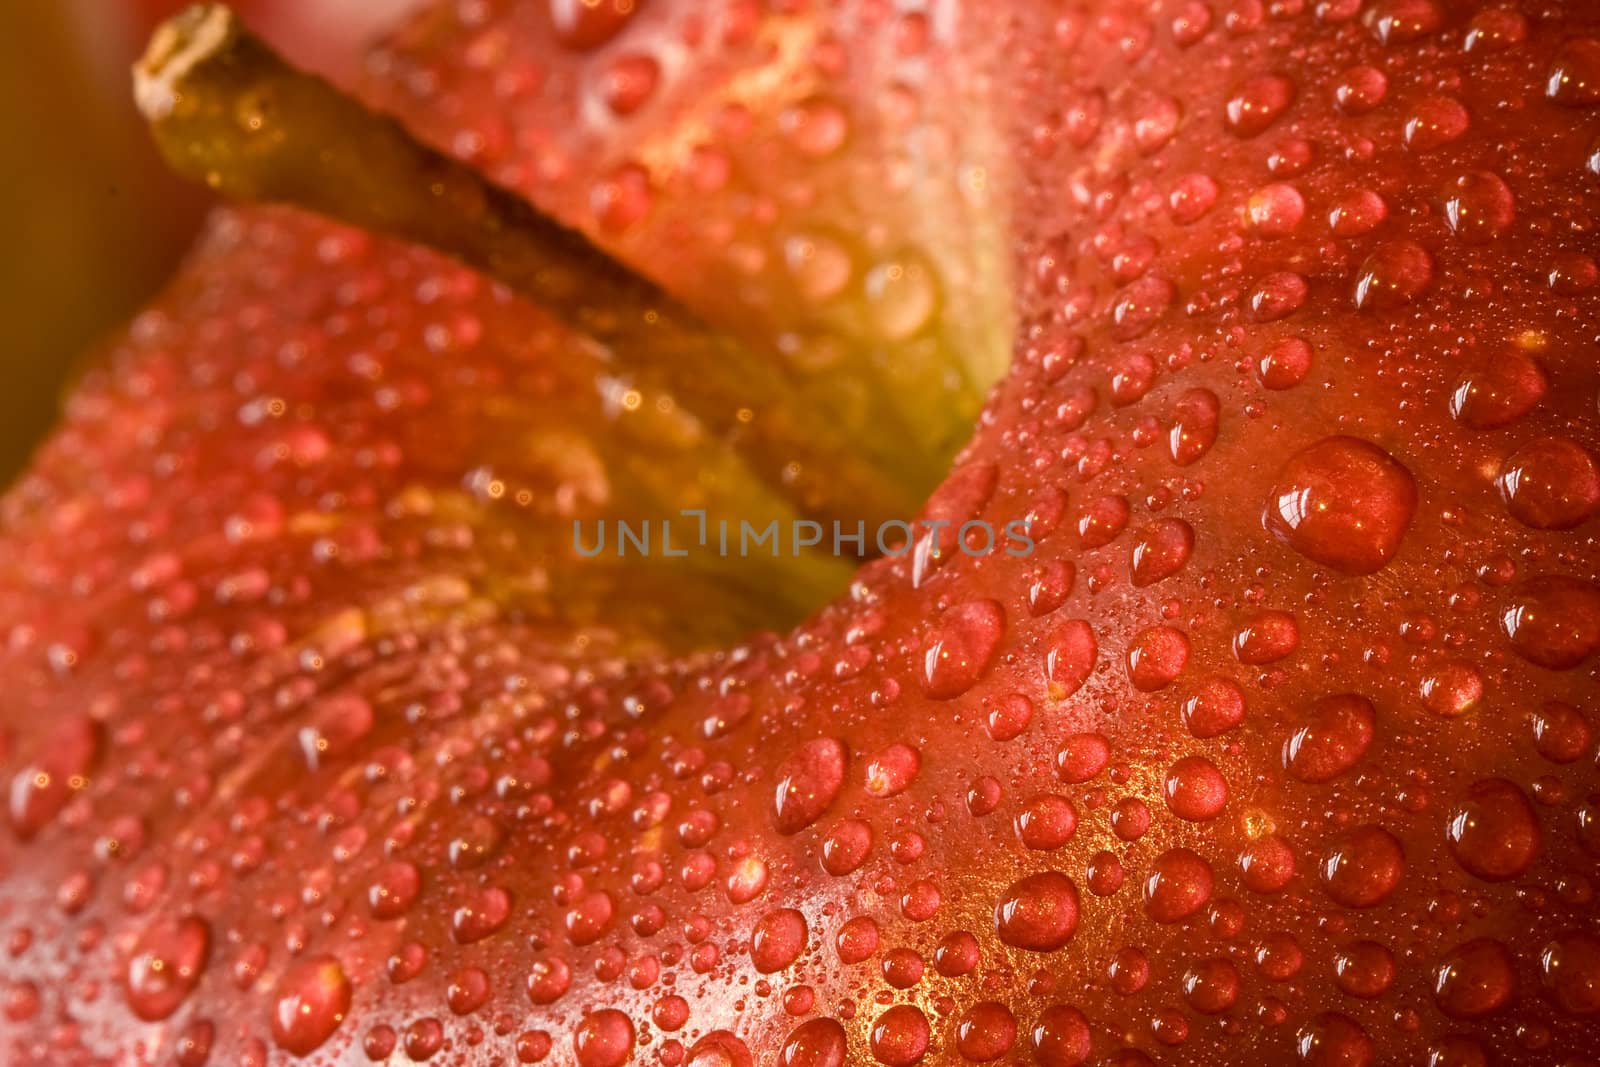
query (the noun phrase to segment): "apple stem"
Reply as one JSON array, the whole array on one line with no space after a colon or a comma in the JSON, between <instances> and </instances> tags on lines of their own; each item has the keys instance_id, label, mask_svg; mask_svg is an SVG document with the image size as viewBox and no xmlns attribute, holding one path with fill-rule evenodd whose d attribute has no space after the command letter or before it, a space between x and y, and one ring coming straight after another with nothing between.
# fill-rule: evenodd
<instances>
[{"instance_id":1,"label":"apple stem","mask_svg":"<svg viewBox=\"0 0 1600 1067\"><path fill-rule=\"evenodd\" d=\"M837 421L808 400L780 362L755 356L744 343L707 323L647 278L466 165L421 143L392 117L373 111L334 85L289 65L222 4L204 3L189 8L159 27L134 72L135 96L163 155L176 171L237 199L295 205L358 227L431 247L499 281L601 344L630 383L649 393L665 393L740 450L758 472L811 517L849 523L911 517L928 486L921 474L907 475L898 441L882 452L837 430Z\"/></svg>"}]
</instances>

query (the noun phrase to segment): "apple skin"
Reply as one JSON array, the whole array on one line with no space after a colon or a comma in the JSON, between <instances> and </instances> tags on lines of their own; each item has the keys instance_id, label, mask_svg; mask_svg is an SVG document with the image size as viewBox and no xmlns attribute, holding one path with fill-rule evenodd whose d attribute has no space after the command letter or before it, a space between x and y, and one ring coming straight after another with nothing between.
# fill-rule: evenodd
<instances>
[{"instance_id":1,"label":"apple skin","mask_svg":"<svg viewBox=\"0 0 1600 1067\"><path fill-rule=\"evenodd\" d=\"M310 1062L788 1063L1584 1063L1600 1034L1594 652L1600 651L1594 227L1600 16L1579 2L1516 10L1419 0L938 7L919 22L872 4L768 13L738 2L690 9L655 0L605 40L563 51L545 3L448 5L395 38L362 92L698 298L708 314L746 314L781 332L798 286L778 265L790 221L827 202L837 233L862 235L846 301L876 326L867 261L942 236L927 262L981 262L999 227L1014 298L987 311L1015 328L1015 358L929 513L1033 522L1034 555L881 559L795 630L693 658L651 656L688 594L642 569L564 597L548 593L574 496L598 514L614 426L583 386L599 358L504 291L433 256L277 208L222 211L183 273L71 396L63 425L4 503L0 580L11 828L0 840L0 905L9 951L0 1037L12 1063ZM684 49L690 71L620 122L584 90L623 54ZM873 232L874 161L928 125L943 137ZM955 84L986 86L972 110L877 122ZM853 132L816 163L818 94L828 83ZM973 293L947 285L920 331L967 337L958 312Z\"/></svg>"}]
</instances>

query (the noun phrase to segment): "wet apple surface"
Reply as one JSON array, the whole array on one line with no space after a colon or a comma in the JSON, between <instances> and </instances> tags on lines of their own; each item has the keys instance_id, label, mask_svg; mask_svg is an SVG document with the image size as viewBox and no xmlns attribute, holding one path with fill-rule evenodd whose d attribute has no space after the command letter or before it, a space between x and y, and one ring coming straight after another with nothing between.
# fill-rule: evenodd
<instances>
[{"instance_id":1,"label":"wet apple surface","mask_svg":"<svg viewBox=\"0 0 1600 1067\"><path fill-rule=\"evenodd\" d=\"M571 519L700 508L765 522L806 512L767 455L618 372L612 355L506 287L435 252L282 206L224 209L165 297L134 321L69 397L64 422L4 501L0 578L8 828L0 833L1 1033L6 1062L733 1064L1550 1064L1590 1063L1600 1034L1600 791L1593 721L1600 633L1596 209L1600 207L1600 13L1575 0L1493 6L1437 0L1110 1L1061 5L709 4L463 0L426 12L368 61L361 98L654 277L712 324L760 340L842 405L838 426L910 435L948 471L923 510L948 522L1031 520L1032 554L968 554L930 533L904 557L576 558ZM964 445L950 433L993 381Z\"/></svg>"}]
</instances>

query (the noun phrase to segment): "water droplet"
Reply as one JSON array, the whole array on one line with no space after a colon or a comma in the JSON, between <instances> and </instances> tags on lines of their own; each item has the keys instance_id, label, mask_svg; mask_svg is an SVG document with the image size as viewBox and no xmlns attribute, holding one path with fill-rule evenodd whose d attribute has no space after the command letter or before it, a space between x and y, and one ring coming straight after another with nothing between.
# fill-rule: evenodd
<instances>
[{"instance_id":1,"label":"water droplet","mask_svg":"<svg viewBox=\"0 0 1600 1067\"><path fill-rule=\"evenodd\" d=\"M1534 718L1533 727L1536 746L1541 756L1552 762L1563 764L1575 762L1589 752L1594 740L1594 732L1585 715L1576 708L1568 704L1552 701L1544 704Z\"/></svg>"},{"instance_id":2,"label":"water droplet","mask_svg":"<svg viewBox=\"0 0 1600 1067\"><path fill-rule=\"evenodd\" d=\"M1098 645L1091 627L1084 620L1071 620L1056 627L1049 639L1045 656L1046 674L1050 684L1050 696L1055 700L1062 700L1079 690L1093 671L1098 655Z\"/></svg>"},{"instance_id":3,"label":"water droplet","mask_svg":"<svg viewBox=\"0 0 1600 1067\"><path fill-rule=\"evenodd\" d=\"M1527 661L1552 670L1569 670L1579 666L1600 648L1600 589L1591 583L1564 577L1545 577L1531 580L1522 586L1502 615L1502 625L1514 650Z\"/></svg>"},{"instance_id":4,"label":"water droplet","mask_svg":"<svg viewBox=\"0 0 1600 1067\"><path fill-rule=\"evenodd\" d=\"M840 741L830 738L820 738L804 744L779 767L774 795L775 824L780 833L787 835L795 834L814 823L829 807L843 785L848 755L846 748Z\"/></svg>"},{"instance_id":5,"label":"water droplet","mask_svg":"<svg viewBox=\"0 0 1600 1067\"><path fill-rule=\"evenodd\" d=\"M1198 221L1214 206L1220 191L1215 181L1207 175L1191 174L1179 180L1169 197L1169 207L1173 220L1180 225L1190 225Z\"/></svg>"},{"instance_id":6,"label":"water droplet","mask_svg":"<svg viewBox=\"0 0 1600 1067\"><path fill-rule=\"evenodd\" d=\"M875 1059L889 1067L909 1067L920 1062L928 1050L931 1034L927 1019L920 1009L911 1005L897 1005L888 1009L875 1020L870 1033L870 1046Z\"/></svg>"},{"instance_id":7,"label":"water droplet","mask_svg":"<svg viewBox=\"0 0 1600 1067\"><path fill-rule=\"evenodd\" d=\"M880 942L880 932L877 923L869 916L859 916L846 922L835 934L835 948L840 961L849 964L859 963L873 956L878 950Z\"/></svg>"},{"instance_id":8,"label":"water droplet","mask_svg":"<svg viewBox=\"0 0 1600 1067\"><path fill-rule=\"evenodd\" d=\"M1175 463L1181 466L1187 466L1197 461L1211 449L1217 439L1220 411L1220 403L1215 393L1207 389L1199 388L1186 391L1176 405L1176 417L1168 437L1169 451Z\"/></svg>"},{"instance_id":9,"label":"water droplet","mask_svg":"<svg viewBox=\"0 0 1600 1067\"><path fill-rule=\"evenodd\" d=\"M1250 294L1249 303L1254 321L1261 323L1275 322L1288 317L1301 307L1309 294L1309 286L1304 276L1294 272L1275 272L1264 277Z\"/></svg>"},{"instance_id":10,"label":"water droplet","mask_svg":"<svg viewBox=\"0 0 1600 1067\"><path fill-rule=\"evenodd\" d=\"M1531 805L1519 787L1502 777L1477 781L1468 789L1465 798L1452 809L1447 819L1445 834L1451 852L1464 869L1485 881L1501 881L1517 877L1530 869L1540 850L1540 833L1537 818Z\"/></svg>"},{"instance_id":11,"label":"water droplet","mask_svg":"<svg viewBox=\"0 0 1600 1067\"><path fill-rule=\"evenodd\" d=\"M1394 957L1386 947L1375 941L1365 940L1342 946L1334 956L1335 983L1348 995L1368 999L1380 996L1392 985L1396 970Z\"/></svg>"},{"instance_id":12,"label":"water droplet","mask_svg":"<svg viewBox=\"0 0 1600 1067\"><path fill-rule=\"evenodd\" d=\"M1512 350L1501 352L1463 372L1451 389L1449 409L1453 418L1474 429L1491 429L1511 423L1533 409L1545 396L1548 388L1546 376L1538 364L1521 353Z\"/></svg>"},{"instance_id":13,"label":"water droplet","mask_svg":"<svg viewBox=\"0 0 1600 1067\"><path fill-rule=\"evenodd\" d=\"M1200 683L1193 694L1183 703L1182 714L1185 724L1193 736L1202 739L1214 737L1231 730L1244 720L1246 704L1243 692L1232 680L1221 677L1212 677Z\"/></svg>"},{"instance_id":14,"label":"water droplet","mask_svg":"<svg viewBox=\"0 0 1600 1067\"><path fill-rule=\"evenodd\" d=\"M1455 718L1465 714L1477 706L1483 697L1484 685L1482 677L1476 669L1469 664L1457 662L1444 662L1430 670L1421 680L1420 691L1424 706L1431 712L1444 718Z\"/></svg>"},{"instance_id":15,"label":"water droplet","mask_svg":"<svg viewBox=\"0 0 1600 1067\"><path fill-rule=\"evenodd\" d=\"M1298 453L1286 464L1269 496L1264 523L1269 532L1301 554L1349 575L1374 574L1392 559L1413 517L1418 499L1415 484L1409 471L1388 453L1368 442L1345 436L1336 436L1323 439Z\"/></svg>"},{"instance_id":16,"label":"water droplet","mask_svg":"<svg viewBox=\"0 0 1600 1067\"><path fill-rule=\"evenodd\" d=\"M1458 946L1441 963L1434 974L1433 989L1435 1000L1441 1011L1454 1018L1467 1019L1491 1014L1507 1005L1515 993L1516 983L1513 958L1503 944L1490 939L1476 939Z\"/></svg>"},{"instance_id":17,"label":"water droplet","mask_svg":"<svg viewBox=\"0 0 1600 1067\"><path fill-rule=\"evenodd\" d=\"M58 814L75 792L84 788L101 751L100 727L87 715L66 715L43 736L35 759L17 771L10 784L9 816L16 833L25 840L39 832Z\"/></svg>"},{"instance_id":18,"label":"water droplet","mask_svg":"<svg viewBox=\"0 0 1600 1067\"><path fill-rule=\"evenodd\" d=\"M1066 783L1075 784L1091 780L1103 771L1109 761L1110 755L1109 740L1097 733L1077 733L1066 738L1056 760L1059 777Z\"/></svg>"},{"instance_id":19,"label":"water droplet","mask_svg":"<svg viewBox=\"0 0 1600 1067\"><path fill-rule=\"evenodd\" d=\"M511 902L508 892L497 887L488 887L473 892L451 913L451 933L458 944L471 944L489 937L501 928L510 916ZM569 934L577 944L586 933L585 921L581 918L576 922L569 922ZM589 911L578 913L585 918L592 918L592 903ZM609 910L605 919L609 922Z\"/></svg>"},{"instance_id":20,"label":"water droplet","mask_svg":"<svg viewBox=\"0 0 1600 1067\"><path fill-rule=\"evenodd\" d=\"M809 933L805 918L798 910L785 908L769 912L758 921L751 936L750 949L752 962L760 973L771 973L784 969L794 962L805 949Z\"/></svg>"},{"instance_id":21,"label":"water droplet","mask_svg":"<svg viewBox=\"0 0 1600 1067\"><path fill-rule=\"evenodd\" d=\"M956 1025L956 1050L969 1061L988 1062L1004 1056L1014 1045L1017 1034L1017 1023L1009 1008L993 1000L974 1005L959 1018Z\"/></svg>"},{"instance_id":22,"label":"water droplet","mask_svg":"<svg viewBox=\"0 0 1600 1067\"><path fill-rule=\"evenodd\" d=\"M647 103L654 92L660 77L660 66L653 57L638 52L614 56L606 64L601 76L600 96L612 112L620 116L631 115Z\"/></svg>"},{"instance_id":23,"label":"water droplet","mask_svg":"<svg viewBox=\"0 0 1600 1067\"><path fill-rule=\"evenodd\" d=\"M1588 933L1575 931L1563 934L1545 945L1539 957L1541 979L1545 988L1561 1009L1570 1015L1585 1016L1600 1012L1600 939Z\"/></svg>"},{"instance_id":24,"label":"water droplet","mask_svg":"<svg viewBox=\"0 0 1600 1067\"><path fill-rule=\"evenodd\" d=\"M1444 188L1442 199L1446 221L1456 235L1471 243L1486 243L1502 235L1514 221L1516 210L1515 197L1503 179L1489 171L1478 171L1457 177Z\"/></svg>"},{"instance_id":25,"label":"water droplet","mask_svg":"<svg viewBox=\"0 0 1600 1067\"><path fill-rule=\"evenodd\" d=\"M1213 874L1210 865L1196 853L1184 848L1174 848L1163 853L1154 860L1143 887L1144 906L1147 916L1159 923L1175 923L1197 912L1210 900L1213 886Z\"/></svg>"},{"instance_id":26,"label":"water droplet","mask_svg":"<svg viewBox=\"0 0 1600 1067\"><path fill-rule=\"evenodd\" d=\"M1381 104L1388 92L1388 80L1385 74L1377 68L1363 65L1350 68L1343 72L1335 83L1334 92L1335 105L1345 114L1356 115L1367 113Z\"/></svg>"},{"instance_id":27,"label":"water droplet","mask_svg":"<svg viewBox=\"0 0 1600 1067\"><path fill-rule=\"evenodd\" d=\"M1296 863L1294 852L1285 840L1275 835L1267 835L1250 842L1240 854L1238 862L1245 885L1256 893L1275 893L1286 887L1295 873Z\"/></svg>"},{"instance_id":28,"label":"water droplet","mask_svg":"<svg viewBox=\"0 0 1600 1067\"><path fill-rule=\"evenodd\" d=\"M1285 183L1271 183L1253 192L1246 202L1245 211L1246 220L1252 230L1258 235L1271 238L1288 236L1299 226L1305 214L1305 201L1299 190L1293 185Z\"/></svg>"},{"instance_id":29,"label":"water droplet","mask_svg":"<svg viewBox=\"0 0 1600 1067\"><path fill-rule=\"evenodd\" d=\"M1343 834L1332 844L1323 857L1320 872L1326 890L1335 901L1352 908L1372 907L1387 898L1398 885L1404 871L1404 854L1399 841L1387 831L1375 825L1366 825Z\"/></svg>"},{"instance_id":30,"label":"water droplet","mask_svg":"<svg viewBox=\"0 0 1600 1067\"><path fill-rule=\"evenodd\" d=\"M854 264L849 250L840 242L827 235L816 233L802 233L789 236L783 243L784 260L789 273L801 295L809 302L819 304L839 296L847 289L854 274Z\"/></svg>"},{"instance_id":31,"label":"water droplet","mask_svg":"<svg viewBox=\"0 0 1600 1067\"><path fill-rule=\"evenodd\" d=\"M160 920L144 932L134 949L125 974L125 990L129 1007L141 1019L150 1022L166 1019L182 1004L197 984L206 965L210 947L210 929L204 921L195 917Z\"/></svg>"},{"instance_id":32,"label":"water droplet","mask_svg":"<svg viewBox=\"0 0 1600 1067\"><path fill-rule=\"evenodd\" d=\"M298 739L300 748L308 769L313 771L353 749L371 730L374 724L374 713L371 704L359 695L350 693L333 695L319 702L311 713L311 722L299 730Z\"/></svg>"},{"instance_id":33,"label":"water droplet","mask_svg":"<svg viewBox=\"0 0 1600 1067\"><path fill-rule=\"evenodd\" d=\"M908 252L874 266L865 277L865 290L870 318L879 336L890 342L905 341L919 333L933 320L940 301L940 295L934 271L919 254Z\"/></svg>"},{"instance_id":34,"label":"water droplet","mask_svg":"<svg viewBox=\"0 0 1600 1067\"><path fill-rule=\"evenodd\" d=\"M1374 706L1363 697L1353 694L1341 694L1318 699L1307 711L1306 722L1289 737L1283 748L1283 764L1290 774L1298 780L1310 783L1327 782L1347 772L1356 764L1368 749L1375 733L1376 718Z\"/></svg>"},{"instance_id":35,"label":"water droplet","mask_svg":"<svg viewBox=\"0 0 1600 1067\"><path fill-rule=\"evenodd\" d=\"M1277 661L1291 655L1299 646L1299 629L1294 617L1284 611L1262 611L1252 617L1235 631L1232 642L1233 653L1240 662L1249 665L1261 665Z\"/></svg>"},{"instance_id":36,"label":"water droplet","mask_svg":"<svg viewBox=\"0 0 1600 1067\"><path fill-rule=\"evenodd\" d=\"M1328 216L1330 229L1338 237L1353 237L1366 234L1385 221L1388 215L1388 203L1378 194L1370 190L1359 190L1339 200Z\"/></svg>"},{"instance_id":37,"label":"water droplet","mask_svg":"<svg viewBox=\"0 0 1600 1067\"><path fill-rule=\"evenodd\" d=\"M1163 792L1169 810L1178 817L1190 821L1204 821L1216 817L1226 805L1228 793L1226 778L1211 761L1201 756L1189 756L1177 760L1168 770L1164 781Z\"/></svg>"},{"instance_id":38,"label":"water droplet","mask_svg":"<svg viewBox=\"0 0 1600 1067\"><path fill-rule=\"evenodd\" d=\"M1035 1058L1042 1067L1078 1067L1088 1061L1091 1051L1091 1032L1087 1019L1078 1009L1062 1005L1052 1005L1042 1012L1031 1033L1031 1041Z\"/></svg>"},{"instance_id":39,"label":"water droplet","mask_svg":"<svg viewBox=\"0 0 1600 1067\"><path fill-rule=\"evenodd\" d=\"M1266 75L1246 81L1234 91L1225 104L1225 119L1228 129L1237 136L1248 138L1264 132L1287 110L1295 96L1295 85L1289 79L1276 75Z\"/></svg>"},{"instance_id":40,"label":"water droplet","mask_svg":"<svg viewBox=\"0 0 1600 1067\"><path fill-rule=\"evenodd\" d=\"M406 913L414 903L420 888L420 874L415 865L405 861L394 861L383 866L376 874L368 890L369 907L374 917L385 920L398 918Z\"/></svg>"},{"instance_id":41,"label":"water droplet","mask_svg":"<svg viewBox=\"0 0 1600 1067\"><path fill-rule=\"evenodd\" d=\"M624 27L643 0L548 0L550 20L557 39L563 46L580 51L593 50L615 37Z\"/></svg>"},{"instance_id":42,"label":"water droplet","mask_svg":"<svg viewBox=\"0 0 1600 1067\"><path fill-rule=\"evenodd\" d=\"M585 1016L576 1029L574 1035L574 1049L579 1067L619 1067L628 1062L634 1049L635 1035L633 1024L627 1015L615 1009L602 1009Z\"/></svg>"},{"instance_id":43,"label":"water droplet","mask_svg":"<svg viewBox=\"0 0 1600 1067\"><path fill-rule=\"evenodd\" d=\"M1228 1010L1236 1002L1241 986L1241 980L1237 970L1231 962L1222 958L1212 958L1193 965L1182 975L1181 986L1185 999L1194 1010L1203 1014L1217 1014Z\"/></svg>"},{"instance_id":44,"label":"water droplet","mask_svg":"<svg viewBox=\"0 0 1600 1067\"><path fill-rule=\"evenodd\" d=\"M822 848L822 865L827 872L836 877L841 877L858 869L870 853L873 841L873 832L868 824L858 819L845 819L833 826L826 835Z\"/></svg>"},{"instance_id":45,"label":"water droplet","mask_svg":"<svg viewBox=\"0 0 1600 1067\"><path fill-rule=\"evenodd\" d=\"M893 796L905 790L916 778L920 768L921 760L918 751L905 744L897 743L889 746L870 759L866 769L866 790L870 795L881 798Z\"/></svg>"},{"instance_id":46,"label":"water droplet","mask_svg":"<svg viewBox=\"0 0 1600 1067\"><path fill-rule=\"evenodd\" d=\"M1578 38L1564 42L1559 50L1546 78L1546 95L1556 103L1571 107L1589 107L1600 103L1600 41L1592 38Z\"/></svg>"},{"instance_id":47,"label":"water droplet","mask_svg":"<svg viewBox=\"0 0 1600 1067\"><path fill-rule=\"evenodd\" d=\"M974 686L993 661L1005 629L1005 610L994 600L977 600L958 605L945 612L924 643L923 690L934 699L950 699L965 693Z\"/></svg>"},{"instance_id":48,"label":"water droplet","mask_svg":"<svg viewBox=\"0 0 1600 1067\"><path fill-rule=\"evenodd\" d=\"M848 1050L848 1039L844 1028L832 1018L816 1018L802 1024L790 1032L779 1054L778 1063L783 1067L844 1067Z\"/></svg>"},{"instance_id":49,"label":"water droplet","mask_svg":"<svg viewBox=\"0 0 1600 1067\"><path fill-rule=\"evenodd\" d=\"M1565 530L1579 526L1600 509L1600 467L1588 450L1566 438L1544 437L1525 444L1505 459L1495 483L1511 514L1525 525L1537 529Z\"/></svg>"},{"instance_id":50,"label":"water droplet","mask_svg":"<svg viewBox=\"0 0 1600 1067\"><path fill-rule=\"evenodd\" d=\"M1296 1035L1295 1047L1298 1060L1309 1067L1370 1067L1374 1056L1374 1045L1371 1039L1357 1023L1342 1014L1327 1012L1318 1015L1300 1028Z\"/></svg>"},{"instance_id":51,"label":"water droplet","mask_svg":"<svg viewBox=\"0 0 1600 1067\"><path fill-rule=\"evenodd\" d=\"M849 117L838 103L825 99L813 98L784 109L779 118L780 129L801 154L814 158L822 158L837 152L844 144L850 129Z\"/></svg>"},{"instance_id":52,"label":"water droplet","mask_svg":"<svg viewBox=\"0 0 1600 1067\"><path fill-rule=\"evenodd\" d=\"M1470 116L1466 108L1455 98L1448 96L1432 96L1418 102L1404 126L1404 140L1410 148L1419 152L1431 151L1460 138L1470 126Z\"/></svg>"},{"instance_id":53,"label":"water droplet","mask_svg":"<svg viewBox=\"0 0 1600 1067\"><path fill-rule=\"evenodd\" d=\"M995 909L995 924L999 939L1007 945L1038 952L1048 952L1060 948L1070 940L1078 925L1079 900L1076 888L1070 879L1058 872L1046 871L1013 882L1003 893Z\"/></svg>"},{"instance_id":54,"label":"water droplet","mask_svg":"<svg viewBox=\"0 0 1600 1067\"><path fill-rule=\"evenodd\" d=\"M1043 794L1031 798L1017 815L1014 825L1018 838L1027 848L1037 851L1047 851L1062 847L1073 835L1077 825L1077 812L1070 800L1057 794Z\"/></svg>"},{"instance_id":55,"label":"water droplet","mask_svg":"<svg viewBox=\"0 0 1600 1067\"><path fill-rule=\"evenodd\" d=\"M1504 9L1493 9L1480 12L1471 19L1462 45L1467 52L1483 52L1500 51L1520 43L1526 38L1528 27L1526 18L1518 12Z\"/></svg>"},{"instance_id":56,"label":"water droplet","mask_svg":"<svg viewBox=\"0 0 1600 1067\"><path fill-rule=\"evenodd\" d=\"M1126 656L1127 675L1132 685L1141 692L1155 692L1171 684L1180 675L1188 660L1190 649L1187 637L1179 630L1165 626L1153 626L1139 633L1130 643Z\"/></svg>"},{"instance_id":57,"label":"water droplet","mask_svg":"<svg viewBox=\"0 0 1600 1067\"><path fill-rule=\"evenodd\" d=\"M1427 251L1414 242L1401 240L1380 245L1363 263L1359 271L1353 300L1357 307L1383 311L1396 309L1410 303L1431 284L1434 273L1433 260Z\"/></svg>"},{"instance_id":58,"label":"water droplet","mask_svg":"<svg viewBox=\"0 0 1600 1067\"><path fill-rule=\"evenodd\" d=\"M727 1030L715 1030L699 1040L691 1048L683 1067L755 1067L754 1058L745 1042Z\"/></svg>"},{"instance_id":59,"label":"water droplet","mask_svg":"<svg viewBox=\"0 0 1600 1067\"><path fill-rule=\"evenodd\" d=\"M1131 553L1130 578L1136 587L1147 587L1179 572L1189 559L1194 543L1194 532L1192 526L1184 520L1173 518L1155 520L1140 531Z\"/></svg>"},{"instance_id":60,"label":"water droplet","mask_svg":"<svg viewBox=\"0 0 1600 1067\"><path fill-rule=\"evenodd\" d=\"M349 1013L352 995L351 985L338 961L329 956L318 956L295 964L280 979L273 994L272 1035L278 1046L295 1055L305 1056L323 1045Z\"/></svg>"}]
</instances>

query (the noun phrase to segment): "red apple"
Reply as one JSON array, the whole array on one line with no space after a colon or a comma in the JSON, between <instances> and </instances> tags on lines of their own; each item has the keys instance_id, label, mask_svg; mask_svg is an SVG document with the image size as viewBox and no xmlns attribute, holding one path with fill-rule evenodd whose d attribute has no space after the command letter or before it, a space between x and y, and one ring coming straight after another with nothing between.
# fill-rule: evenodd
<instances>
[{"instance_id":1,"label":"red apple","mask_svg":"<svg viewBox=\"0 0 1600 1067\"><path fill-rule=\"evenodd\" d=\"M897 433L940 455L976 389L995 384L924 515L953 523L1031 521L1032 554L970 553L937 536L843 577L836 560L579 559L572 518L797 512L749 473L761 464L618 376L610 358L507 290L436 255L286 209L225 210L183 273L71 396L65 422L3 507L10 833L0 839L0 904L8 950L2 1046L15 1063L505 1062L716 1064L1581 1064L1600 1038L1594 682L1600 635L1594 219L1600 204L1600 12L1575 1L1489 8L1440 0L1109 0L1080 4L599 4L507 0L441 4L369 61L364 97L657 276L715 321L791 354L810 390L857 383L870 395L816 432L853 434L874 455Z\"/></svg>"}]
</instances>

